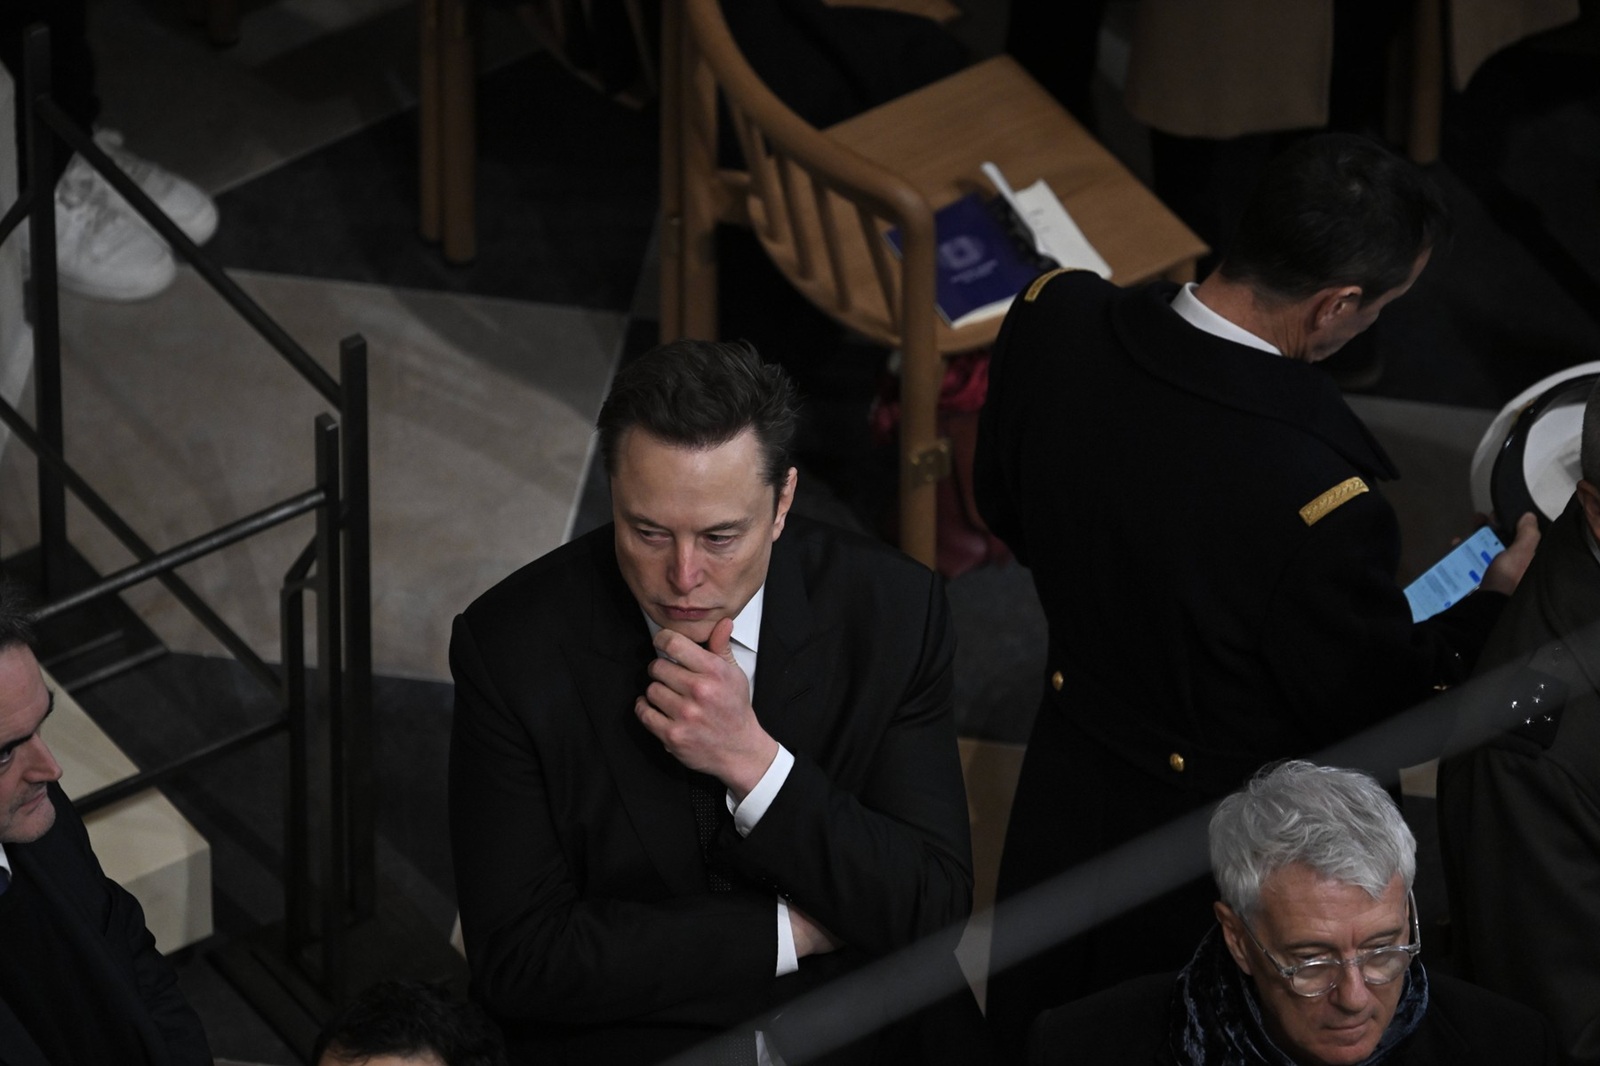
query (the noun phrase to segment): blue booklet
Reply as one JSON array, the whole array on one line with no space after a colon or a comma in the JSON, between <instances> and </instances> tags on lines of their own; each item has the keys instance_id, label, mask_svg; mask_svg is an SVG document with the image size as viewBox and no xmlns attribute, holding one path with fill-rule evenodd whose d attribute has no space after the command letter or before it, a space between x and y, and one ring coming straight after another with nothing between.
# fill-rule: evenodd
<instances>
[{"instance_id":1,"label":"blue booklet","mask_svg":"<svg viewBox=\"0 0 1600 1066\"><path fill-rule=\"evenodd\" d=\"M1054 260L1035 251L1023 223L1001 197L986 201L974 192L936 211L936 300L941 317L954 328L1006 311L1015 295L1039 274L1058 265ZM902 249L899 230L891 229L884 235L898 255Z\"/></svg>"}]
</instances>

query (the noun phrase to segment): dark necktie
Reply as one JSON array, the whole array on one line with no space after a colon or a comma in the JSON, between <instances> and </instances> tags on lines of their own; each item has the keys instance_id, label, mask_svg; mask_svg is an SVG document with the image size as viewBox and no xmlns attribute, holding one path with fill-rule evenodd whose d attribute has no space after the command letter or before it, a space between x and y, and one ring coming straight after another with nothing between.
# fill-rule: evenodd
<instances>
[{"instance_id":1,"label":"dark necktie","mask_svg":"<svg viewBox=\"0 0 1600 1066\"><path fill-rule=\"evenodd\" d=\"M726 804L726 787L714 776L689 770L687 774L691 802L701 854L706 866L708 886L712 892L726 892L733 888L732 882L725 876L711 867L709 860L711 845L723 823L730 819Z\"/></svg>"}]
</instances>

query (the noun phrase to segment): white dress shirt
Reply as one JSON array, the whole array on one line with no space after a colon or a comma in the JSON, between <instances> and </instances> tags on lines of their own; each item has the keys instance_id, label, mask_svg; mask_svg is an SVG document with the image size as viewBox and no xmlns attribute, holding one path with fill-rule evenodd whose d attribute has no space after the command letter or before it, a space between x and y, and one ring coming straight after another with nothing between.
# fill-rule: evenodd
<instances>
[{"instance_id":1,"label":"white dress shirt","mask_svg":"<svg viewBox=\"0 0 1600 1066\"><path fill-rule=\"evenodd\" d=\"M1191 282L1184 285L1171 302L1172 309L1187 322L1206 333L1276 355L1283 355L1280 349L1265 340L1232 322L1207 306L1195 295L1196 283Z\"/></svg>"}]
</instances>

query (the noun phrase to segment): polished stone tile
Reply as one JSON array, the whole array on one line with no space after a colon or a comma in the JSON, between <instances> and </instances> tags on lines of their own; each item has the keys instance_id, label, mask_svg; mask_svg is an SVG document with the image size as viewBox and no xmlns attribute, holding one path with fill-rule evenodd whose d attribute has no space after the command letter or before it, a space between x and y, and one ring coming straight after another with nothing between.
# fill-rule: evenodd
<instances>
[{"instance_id":1,"label":"polished stone tile","mask_svg":"<svg viewBox=\"0 0 1600 1066\"><path fill-rule=\"evenodd\" d=\"M622 340L624 321L618 314L241 273L237 279L323 366L334 367L339 339L350 333L364 334L370 348L374 643L377 670L400 676L444 678L450 618L477 594L521 564L560 544L568 531L588 458L592 423ZM68 456L152 546L164 549L312 487L312 419L329 407L191 274L184 270L172 291L149 303L121 306L63 299ZM266 659L278 660L277 592L285 572L311 535L311 519L304 517L181 570ZM2 464L6 553L34 541L32 463L12 448ZM171 598L151 587L128 595L156 631L176 650L213 653L219 649ZM99 526L74 509L71 539L104 573L131 561Z\"/></svg>"},{"instance_id":2,"label":"polished stone tile","mask_svg":"<svg viewBox=\"0 0 1600 1066\"><path fill-rule=\"evenodd\" d=\"M413 0L244 0L240 44L220 50L209 44L202 29L183 20L181 0L91 0L90 35L97 61L103 125L123 130L131 148L190 178L212 193L235 186L416 103L418 7ZM483 67L490 70L533 49L529 38L508 12L490 9L484 34Z\"/></svg>"}]
</instances>

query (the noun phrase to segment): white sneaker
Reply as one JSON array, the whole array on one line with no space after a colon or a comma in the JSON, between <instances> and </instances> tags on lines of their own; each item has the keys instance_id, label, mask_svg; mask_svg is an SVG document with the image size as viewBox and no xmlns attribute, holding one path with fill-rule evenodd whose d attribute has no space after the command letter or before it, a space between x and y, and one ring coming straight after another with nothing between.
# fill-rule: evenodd
<instances>
[{"instance_id":1,"label":"white sneaker","mask_svg":"<svg viewBox=\"0 0 1600 1066\"><path fill-rule=\"evenodd\" d=\"M114 202L111 189L83 161L74 159L57 185L54 195L57 250L58 280L61 287L90 297L116 301L133 301L156 296L171 284L176 274L174 259L166 244L131 212L119 196Z\"/></svg>"},{"instance_id":2,"label":"white sneaker","mask_svg":"<svg viewBox=\"0 0 1600 1066\"><path fill-rule=\"evenodd\" d=\"M214 235L218 222L217 209L212 199L191 182L127 150L120 132L100 128L94 135L95 142L178 226L192 242L201 246ZM105 183L115 203L132 217L139 217L122 196ZM70 166L82 165L102 184L105 180L75 156Z\"/></svg>"}]
</instances>

